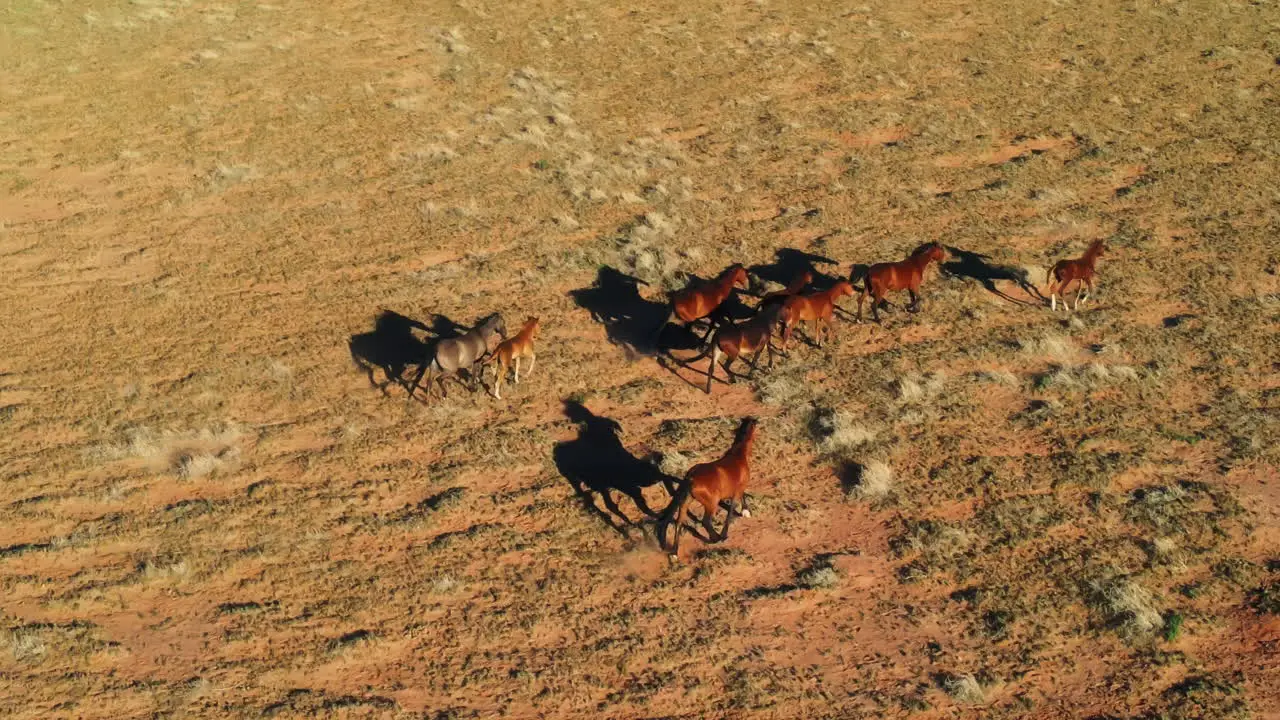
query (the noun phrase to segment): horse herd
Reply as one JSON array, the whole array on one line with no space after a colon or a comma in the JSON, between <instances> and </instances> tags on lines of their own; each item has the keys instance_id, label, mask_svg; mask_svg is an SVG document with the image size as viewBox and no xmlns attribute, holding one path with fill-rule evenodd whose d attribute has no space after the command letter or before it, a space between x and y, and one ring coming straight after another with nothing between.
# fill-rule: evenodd
<instances>
[{"instance_id":1,"label":"horse herd","mask_svg":"<svg viewBox=\"0 0 1280 720\"><path fill-rule=\"evenodd\" d=\"M947 249L937 243L925 243L901 261L854 267L848 280L840 280L827 289L811 290L812 272L800 272L783 290L763 295L750 318L735 322L726 315L726 303L736 288L746 288L750 279L744 266L735 263L709 281L696 281L669 296L666 315L652 336L655 347L665 327L676 320L691 328L700 322L708 326L700 342L703 349L692 361L711 356L705 389L710 394L717 367L722 367L729 382L734 382L733 361L749 354L750 378L761 355L768 350L770 367L776 352L786 352L794 329L807 322L810 341L819 346L833 335L835 311L840 298L858 294L857 322L862 322L864 302L870 297L873 320L880 322L879 311L889 292L906 291L910 298L909 311L919 310L919 289L929 264L947 260ZM755 418L747 418L740 424L735 442L720 459L692 466L674 491L672 501L661 516L658 527L659 542L678 560L678 543L686 521L693 521L692 501L702 506L701 521L710 543L725 540L734 514L750 518L745 492L749 476L749 458L757 427ZM509 370L514 370L516 384L520 381L521 360L527 360L526 376L532 371L536 358L533 344L541 322L531 316L519 332L509 338L501 314L494 313L462 336L438 341L432 359L423 362L408 390L411 400L426 375L426 398L429 403L433 380L446 397L445 380L466 374L474 386L489 365L494 367L493 395L498 398ZM1078 309L1093 289L1096 261L1106 248L1101 240L1095 240L1080 258L1059 260L1047 273L1050 308L1056 312L1059 294L1063 295L1063 310ZM712 520L722 506L727 513L722 528L716 532ZM1068 304L1066 292L1074 284L1076 288L1075 304ZM668 527L676 528L669 546L664 540Z\"/></svg>"}]
</instances>

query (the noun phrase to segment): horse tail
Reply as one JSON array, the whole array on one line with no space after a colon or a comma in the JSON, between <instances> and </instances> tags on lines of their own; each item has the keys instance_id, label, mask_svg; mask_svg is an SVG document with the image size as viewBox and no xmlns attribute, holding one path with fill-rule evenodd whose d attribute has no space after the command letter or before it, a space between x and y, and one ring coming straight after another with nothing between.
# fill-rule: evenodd
<instances>
[{"instance_id":1,"label":"horse tail","mask_svg":"<svg viewBox=\"0 0 1280 720\"><path fill-rule=\"evenodd\" d=\"M692 487L692 478L687 474L679 484L671 502L660 518L657 530L659 544L665 549L669 549L665 542L666 529L674 522L676 526L676 536L672 544L672 551L678 547L679 524L682 520L682 512L691 495Z\"/></svg>"},{"instance_id":2,"label":"horse tail","mask_svg":"<svg viewBox=\"0 0 1280 720\"><path fill-rule=\"evenodd\" d=\"M656 348L667 325L675 314L674 303L668 303L664 308L664 314L657 324L651 337L650 343Z\"/></svg>"},{"instance_id":3,"label":"horse tail","mask_svg":"<svg viewBox=\"0 0 1280 720\"><path fill-rule=\"evenodd\" d=\"M850 284L858 291L861 292L867 287L870 266L863 264L855 264L851 269L849 279ZM862 280L863 286L859 287L858 282Z\"/></svg>"}]
</instances>

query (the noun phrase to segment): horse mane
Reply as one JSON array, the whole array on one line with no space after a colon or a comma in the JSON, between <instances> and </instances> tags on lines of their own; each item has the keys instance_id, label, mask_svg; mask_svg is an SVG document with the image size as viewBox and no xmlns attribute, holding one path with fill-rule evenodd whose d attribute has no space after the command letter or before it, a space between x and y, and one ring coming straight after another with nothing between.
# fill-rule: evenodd
<instances>
[{"instance_id":1,"label":"horse mane","mask_svg":"<svg viewBox=\"0 0 1280 720\"><path fill-rule=\"evenodd\" d=\"M941 244L932 241L921 244L912 251L911 257L919 257L931 251L936 248L941 250Z\"/></svg>"},{"instance_id":2,"label":"horse mane","mask_svg":"<svg viewBox=\"0 0 1280 720\"><path fill-rule=\"evenodd\" d=\"M748 433L749 429L755 427L758 423L757 419L753 417L746 417L741 423L735 433L735 439L734 444L738 445L746 441L749 435Z\"/></svg>"}]
</instances>

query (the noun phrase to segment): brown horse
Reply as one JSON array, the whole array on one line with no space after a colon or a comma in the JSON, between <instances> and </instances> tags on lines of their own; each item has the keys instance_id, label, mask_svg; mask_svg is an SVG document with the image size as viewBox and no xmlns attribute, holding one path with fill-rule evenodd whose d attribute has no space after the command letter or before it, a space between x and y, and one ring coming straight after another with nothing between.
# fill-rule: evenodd
<instances>
[{"instance_id":1,"label":"brown horse","mask_svg":"<svg viewBox=\"0 0 1280 720\"><path fill-rule=\"evenodd\" d=\"M879 323L878 307L884 300L885 295L891 291L907 290L911 299L910 310L914 312L918 308L919 298L917 293L925 271L930 263L946 261L948 255L945 249L939 243L926 243L915 250L907 259L896 262L874 264L859 274L857 266L851 273L850 282L856 281L861 274L865 280L859 298L857 319L861 323L863 303L868 296L872 297L872 311L874 320Z\"/></svg>"},{"instance_id":2,"label":"brown horse","mask_svg":"<svg viewBox=\"0 0 1280 720\"><path fill-rule=\"evenodd\" d=\"M540 327L540 319L532 316L526 322L522 329L514 336L501 342L494 351L485 359L484 364L494 364L495 370L494 397L501 399L500 390L509 368L514 364L514 381L517 385L520 380L520 362L522 358L527 358L529 362L526 375L532 372L536 359L534 348L534 339Z\"/></svg>"},{"instance_id":3,"label":"brown horse","mask_svg":"<svg viewBox=\"0 0 1280 720\"><path fill-rule=\"evenodd\" d=\"M708 346L699 357L705 357L707 353L711 353L711 361L707 371L708 378L705 393L710 393L715 370L722 356L725 358L724 369L730 383L735 381L730 365L744 353L753 353L748 378L755 372L759 357L767 349L769 353L769 367L774 365L774 351L771 341L775 328L781 321L784 306L775 304L758 310L756 314L743 322L723 325L716 329Z\"/></svg>"},{"instance_id":4,"label":"brown horse","mask_svg":"<svg viewBox=\"0 0 1280 720\"><path fill-rule=\"evenodd\" d=\"M807 270L804 270L797 274L787 286L783 290L772 292L762 296L759 305L761 307L771 303L782 302L789 298L802 292L813 280L813 273Z\"/></svg>"},{"instance_id":5,"label":"brown horse","mask_svg":"<svg viewBox=\"0 0 1280 720\"><path fill-rule=\"evenodd\" d=\"M1070 284L1078 281L1076 300L1071 310L1077 310L1080 303L1087 299L1093 288L1096 261L1105 251L1103 240L1095 240L1088 247L1082 257L1075 259L1066 259L1058 261L1047 274L1048 287L1051 297L1051 310L1056 311L1057 295L1060 291L1063 295L1064 311L1069 310L1065 292ZM1084 298L1080 297L1083 290Z\"/></svg>"},{"instance_id":6,"label":"brown horse","mask_svg":"<svg viewBox=\"0 0 1280 720\"><path fill-rule=\"evenodd\" d=\"M727 268L711 281L691 283L683 289L672 294L668 304L669 312L666 318L658 326L653 339L655 346L666 325L674 319L678 319L688 325L713 314L728 298L735 286L746 288L748 284L748 275L742 264L734 264Z\"/></svg>"},{"instance_id":7,"label":"brown horse","mask_svg":"<svg viewBox=\"0 0 1280 720\"><path fill-rule=\"evenodd\" d=\"M756 435L757 421L749 416L740 425L735 442L722 458L711 462L698 464L689 469L679 486L659 525L659 540L663 539L667 525L675 523L674 537L669 550L672 560L678 560L678 547L685 520L693 520L689 508L690 497L704 508L701 521L711 543L725 540L734 514L739 513L745 518L751 517L745 501L745 491L749 476L749 456ZM729 504L723 529L718 534L713 527L712 520L722 501L727 499ZM735 501L740 510L734 510Z\"/></svg>"},{"instance_id":8,"label":"brown horse","mask_svg":"<svg viewBox=\"0 0 1280 720\"><path fill-rule=\"evenodd\" d=\"M427 375L426 388L428 402L431 397L431 384L433 379L437 381L443 397L447 397L444 381L449 376L456 376L459 371L464 370L471 371L474 365L486 355L497 343L497 337L506 337L506 326L500 314L494 313L474 328L460 337L441 340L436 344L434 357L428 362L423 363L409 389L409 398L412 399L424 375Z\"/></svg>"},{"instance_id":9,"label":"brown horse","mask_svg":"<svg viewBox=\"0 0 1280 720\"><path fill-rule=\"evenodd\" d=\"M795 295L784 301L781 321L783 326L781 349L786 350L793 327L803 322L811 323L811 335L818 347L822 347L822 328L826 329L828 337L834 334L833 320L837 301L841 297L852 296L854 292L851 282L841 280L829 289L805 295Z\"/></svg>"}]
</instances>

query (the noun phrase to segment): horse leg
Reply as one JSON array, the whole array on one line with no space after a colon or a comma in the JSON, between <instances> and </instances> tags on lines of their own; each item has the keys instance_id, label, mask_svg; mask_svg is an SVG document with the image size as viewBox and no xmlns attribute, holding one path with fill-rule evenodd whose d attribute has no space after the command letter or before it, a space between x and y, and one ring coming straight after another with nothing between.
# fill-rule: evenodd
<instances>
[{"instance_id":1,"label":"horse leg","mask_svg":"<svg viewBox=\"0 0 1280 720\"><path fill-rule=\"evenodd\" d=\"M883 297L878 295L872 294L872 303L871 307L872 311L873 319L876 323L880 323L881 321L879 314L879 306L883 301Z\"/></svg>"},{"instance_id":2,"label":"horse leg","mask_svg":"<svg viewBox=\"0 0 1280 720\"><path fill-rule=\"evenodd\" d=\"M734 355L730 355L726 353L726 360L723 366L726 374L728 383L732 384L736 383L735 373L731 370L731 366L738 356Z\"/></svg>"},{"instance_id":3,"label":"horse leg","mask_svg":"<svg viewBox=\"0 0 1280 720\"><path fill-rule=\"evenodd\" d=\"M424 375L428 370L430 366L430 360L419 367L418 372L409 387L408 399L412 400L421 381ZM430 392L428 383L428 397ZM372 379L372 371L370 371L370 376Z\"/></svg>"},{"instance_id":4,"label":"horse leg","mask_svg":"<svg viewBox=\"0 0 1280 720\"><path fill-rule=\"evenodd\" d=\"M517 356L514 359L514 384L519 384L520 358L521 357Z\"/></svg>"},{"instance_id":5,"label":"horse leg","mask_svg":"<svg viewBox=\"0 0 1280 720\"><path fill-rule=\"evenodd\" d=\"M705 392L710 395L715 369L719 361L720 353L719 345L713 346L711 360L707 372L708 377Z\"/></svg>"},{"instance_id":6,"label":"horse leg","mask_svg":"<svg viewBox=\"0 0 1280 720\"><path fill-rule=\"evenodd\" d=\"M754 354L750 363L750 369L747 376L749 379L753 377L756 371L759 358L765 349L765 346L761 346Z\"/></svg>"},{"instance_id":7,"label":"horse leg","mask_svg":"<svg viewBox=\"0 0 1280 720\"><path fill-rule=\"evenodd\" d=\"M740 513L743 518L751 518L751 512L747 506L745 488L738 494L737 502L741 509Z\"/></svg>"},{"instance_id":8,"label":"horse leg","mask_svg":"<svg viewBox=\"0 0 1280 720\"><path fill-rule=\"evenodd\" d=\"M529 357L529 366L526 371L526 377L531 373L534 367L536 359L536 355L531 350Z\"/></svg>"},{"instance_id":9,"label":"horse leg","mask_svg":"<svg viewBox=\"0 0 1280 720\"><path fill-rule=\"evenodd\" d=\"M868 295L868 289L864 288L863 292L859 295L858 304L858 310L856 318L858 323L863 322L863 305Z\"/></svg>"},{"instance_id":10,"label":"horse leg","mask_svg":"<svg viewBox=\"0 0 1280 720\"><path fill-rule=\"evenodd\" d=\"M679 561L678 549L680 538L687 513L685 507L681 507L676 510L673 521L675 526L673 536L672 543L670 547L670 554L671 560Z\"/></svg>"},{"instance_id":11,"label":"horse leg","mask_svg":"<svg viewBox=\"0 0 1280 720\"><path fill-rule=\"evenodd\" d=\"M503 380L506 373L506 366L500 359L493 363L495 374L494 386L495 398L501 399L500 391Z\"/></svg>"},{"instance_id":12,"label":"horse leg","mask_svg":"<svg viewBox=\"0 0 1280 720\"><path fill-rule=\"evenodd\" d=\"M1074 304L1072 308L1073 311L1078 311L1080 302L1081 294L1083 293L1085 285L1083 281L1077 284L1077 293Z\"/></svg>"},{"instance_id":13,"label":"horse leg","mask_svg":"<svg viewBox=\"0 0 1280 720\"><path fill-rule=\"evenodd\" d=\"M733 502L730 498L730 509L726 513L726 519L723 527L719 535L717 542L722 542L727 539L729 528L734 517L737 513L733 508Z\"/></svg>"},{"instance_id":14,"label":"horse leg","mask_svg":"<svg viewBox=\"0 0 1280 720\"><path fill-rule=\"evenodd\" d=\"M908 288L909 298L910 296L910 302L907 307L910 312L918 312L919 308L919 297L915 289Z\"/></svg>"},{"instance_id":15,"label":"horse leg","mask_svg":"<svg viewBox=\"0 0 1280 720\"><path fill-rule=\"evenodd\" d=\"M704 509L702 524L708 535L708 542L714 543L722 541L725 537L716 532L713 525L713 513L709 510ZM732 518L732 512L728 512L728 517Z\"/></svg>"},{"instance_id":16,"label":"horse leg","mask_svg":"<svg viewBox=\"0 0 1280 720\"><path fill-rule=\"evenodd\" d=\"M1084 297L1081 300L1081 302L1087 301L1090 297L1093 287L1092 278L1089 278L1084 281L1085 289Z\"/></svg>"}]
</instances>

